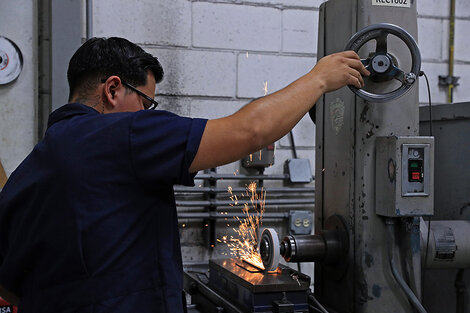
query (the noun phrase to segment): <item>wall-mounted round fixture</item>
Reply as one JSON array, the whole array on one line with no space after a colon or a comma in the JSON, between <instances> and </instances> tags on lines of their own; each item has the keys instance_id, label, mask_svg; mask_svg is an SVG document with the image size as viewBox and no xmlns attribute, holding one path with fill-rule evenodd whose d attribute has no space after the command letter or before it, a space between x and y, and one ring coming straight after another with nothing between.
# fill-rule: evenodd
<instances>
[{"instance_id":1,"label":"wall-mounted round fixture","mask_svg":"<svg viewBox=\"0 0 470 313\"><path fill-rule=\"evenodd\" d=\"M21 52L17 45L12 41L6 37L0 36L0 85L6 85L16 80L19 76L22 70L23 62L23 57Z\"/></svg>"}]
</instances>

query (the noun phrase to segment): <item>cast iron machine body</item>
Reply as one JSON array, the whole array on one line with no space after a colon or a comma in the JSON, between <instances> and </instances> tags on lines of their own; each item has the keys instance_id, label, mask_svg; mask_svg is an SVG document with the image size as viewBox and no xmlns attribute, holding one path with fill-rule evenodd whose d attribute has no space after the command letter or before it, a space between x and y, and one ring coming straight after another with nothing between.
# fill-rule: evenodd
<instances>
[{"instance_id":1,"label":"cast iron machine body","mask_svg":"<svg viewBox=\"0 0 470 313\"><path fill-rule=\"evenodd\" d=\"M376 143L378 137L418 137L418 95L417 80L411 84L401 74L416 73L419 69L414 46L397 37L395 32L387 35L384 31L372 30L376 33L366 35L371 41L358 45L353 43L347 47L356 50L366 66L373 67L372 61L381 61L380 66L373 69L377 72L395 71L389 75L392 79L371 79L366 82L367 87L361 92L352 93L348 87L326 94L319 100L315 107L316 147L315 185L316 189L315 230L325 229L325 223L331 216L340 215L346 222L349 241L349 250L341 265L345 273L340 277L329 266L319 263L315 267L315 293L318 300L335 312L413 312L413 307L395 279L389 265L389 252L390 236L383 216L377 215L376 200ZM416 1L412 1L408 7L379 6L368 0L329 0L321 6L319 36L318 57L344 50L346 44L354 34L373 24L386 23L401 27L412 37L417 39L417 22ZM409 272L407 279L413 291L419 298L420 288L420 239L419 226L412 214L399 217L392 217L400 222L393 226L396 240L401 246L393 245L392 250L399 262L398 267L400 273ZM391 67L384 71L379 67L385 64ZM398 74L395 68L399 68L402 72Z\"/></svg>"}]
</instances>

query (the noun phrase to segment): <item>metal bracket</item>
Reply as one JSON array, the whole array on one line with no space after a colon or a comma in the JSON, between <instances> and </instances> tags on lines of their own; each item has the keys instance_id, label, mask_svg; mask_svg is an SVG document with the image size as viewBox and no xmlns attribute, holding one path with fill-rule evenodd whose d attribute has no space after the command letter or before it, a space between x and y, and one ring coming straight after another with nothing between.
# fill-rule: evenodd
<instances>
[{"instance_id":1,"label":"metal bracket","mask_svg":"<svg viewBox=\"0 0 470 313\"><path fill-rule=\"evenodd\" d=\"M447 87L451 85L455 86L453 87L459 86L458 80L461 78L457 76L441 75L439 75L439 86L443 86Z\"/></svg>"}]
</instances>

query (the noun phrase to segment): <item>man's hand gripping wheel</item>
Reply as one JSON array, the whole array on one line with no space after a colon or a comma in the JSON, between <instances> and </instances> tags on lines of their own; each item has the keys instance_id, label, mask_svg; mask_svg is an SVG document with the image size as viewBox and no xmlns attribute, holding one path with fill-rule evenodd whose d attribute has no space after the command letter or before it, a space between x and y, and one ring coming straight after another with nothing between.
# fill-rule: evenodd
<instances>
[{"instance_id":1,"label":"man's hand gripping wheel","mask_svg":"<svg viewBox=\"0 0 470 313\"><path fill-rule=\"evenodd\" d=\"M360 59L365 67L371 74L369 79L375 82L385 82L393 79L397 80L402 84L397 88L390 92L382 94L371 93L362 88L360 89L350 85L349 88L357 95L365 100L372 102L386 102L397 98L409 91L417 79L420 71L421 63L421 57L419 49L415 41L411 35L401 27L391 24L384 23L371 25L363 29L354 35L346 45L345 50L352 50L358 53L360 48L368 42L372 40L376 40L376 50L365 59ZM389 34L394 35L403 41L408 48L411 55L411 72L405 72L398 67L395 57L388 53L387 44Z\"/></svg>"}]
</instances>

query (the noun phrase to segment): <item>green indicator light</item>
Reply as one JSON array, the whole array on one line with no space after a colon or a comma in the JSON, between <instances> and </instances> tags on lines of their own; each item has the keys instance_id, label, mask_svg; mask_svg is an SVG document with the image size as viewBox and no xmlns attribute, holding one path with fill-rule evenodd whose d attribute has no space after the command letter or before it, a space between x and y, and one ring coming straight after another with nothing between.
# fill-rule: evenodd
<instances>
[{"instance_id":1,"label":"green indicator light","mask_svg":"<svg viewBox=\"0 0 470 313\"><path fill-rule=\"evenodd\" d=\"M413 168L417 168L418 166L418 162L410 162L410 167Z\"/></svg>"}]
</instances>

